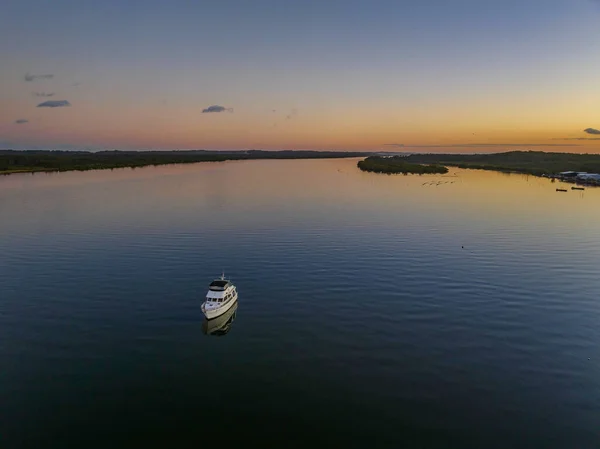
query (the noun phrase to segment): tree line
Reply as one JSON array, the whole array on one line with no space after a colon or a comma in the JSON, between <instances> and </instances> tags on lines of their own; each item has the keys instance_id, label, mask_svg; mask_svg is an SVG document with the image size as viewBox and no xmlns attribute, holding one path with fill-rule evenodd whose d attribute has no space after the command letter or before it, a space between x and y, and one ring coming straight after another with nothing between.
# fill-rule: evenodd
<instances>
[{"instance_id":1,"label":"tree line","mask_svg":"<svg viewBox=\"0 0 600 449\"><path fill-rule=\"evenodd\" d=\"M386 157L378 156L370 156L363 160L358 162L358 168L364 171L379 173L394 174L402 173L403 174L443 174L448 172L447 168L441 165L433 164L409 163L406 157L398 156L390 156Z\"/></svg>"},{"instance_id":2,"label":"tree line","mask_svg":"<svg viewBox=\"0 0 600 449\"><path fill-rule=\"evenodd\" d=\"M83 151L61 151L35 150L29 151L7 150L0 150L0 173L8 174L18 172L89 170L147 166L154 165L177 164L204 162L217 162L231 160L271 159L300 159L357 157L369 155L363 152L305 151L268 151L256 150L223 152L199 150L181 151L101 151L97 152Z\"/></svg>"}]
</instances>

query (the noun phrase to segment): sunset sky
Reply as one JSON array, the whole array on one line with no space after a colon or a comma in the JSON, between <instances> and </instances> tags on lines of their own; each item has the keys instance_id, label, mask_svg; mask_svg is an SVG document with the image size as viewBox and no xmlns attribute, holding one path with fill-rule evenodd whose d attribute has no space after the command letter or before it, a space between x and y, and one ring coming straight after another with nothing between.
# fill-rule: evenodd
<instances>
[{"instance_id":1,"label":"sunset sky","mask_svg":"<svg viewBox=\"0 0 600 449\"><path fill-rule=\"evenodd\" d=\"M499 151L519 149L600 153L600 35L600 1L592 0L314 0L124 1L4 0L0 9L0 148L127 149L352 149L442 152Z\"/></svg>"}]
</instances>

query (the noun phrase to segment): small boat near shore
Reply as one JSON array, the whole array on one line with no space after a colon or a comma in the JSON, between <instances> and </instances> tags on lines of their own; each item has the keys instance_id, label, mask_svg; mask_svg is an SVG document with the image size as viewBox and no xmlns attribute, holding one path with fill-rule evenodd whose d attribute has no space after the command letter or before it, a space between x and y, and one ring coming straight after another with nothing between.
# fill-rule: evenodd
<instances>
[{"instance_id":1,"label":"small boat near shore","mask_svg":"<svg viewBox=\"0 0 600 449\"><path fill-rule=\"evenodd\" d=\"M565 192L569 191L567 189L557 188L556 191L559 192Z\"/></svg>"},{"instance_id":2,"label":"small boat near shore","mask_svg":"<svg viewBox=\"0 0 600 449\"><path fill-rule=\"evenodd\" d=\"M585 190L585 188L581 187L577 187L573 186L572 188L571 186L571 190Z\"/></svg>"},{"instance_id":3,"label":"small boat near shore","mask_svg":"<svg viewBox=\"0 0 600 449\"><path fill-rule=\"evenodd\" d=\"M232 308L237 301L238 295L235 285L223 275L210 283L206 298L201 307L203 313L208 320L216 318L222 315Z\"/></svg>"}]
</instances>

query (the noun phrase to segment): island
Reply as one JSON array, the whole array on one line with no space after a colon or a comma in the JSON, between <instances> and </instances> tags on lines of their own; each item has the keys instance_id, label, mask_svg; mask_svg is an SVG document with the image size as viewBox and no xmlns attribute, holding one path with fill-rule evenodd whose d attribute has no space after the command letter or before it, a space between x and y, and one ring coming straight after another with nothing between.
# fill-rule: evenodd
<instances>
[{"instance_id":1,"label":"island","mask_svg":"<svg viewBox=\"0 0 600 449\"><path fill-rule=\"evenodd\" d=\"M280 159L307 159L364 157L372 153L366 152L310 151L296 151L292 150L274 151L253 150L241 151L180 150L170 151L85 151L19 150L0 150L0 174L26 173L83 170L90 170L124 168L133 168L153 165L182 164L204 162L219 162L231 160Z\"/></svg>"},{"instance_id":2,"label":"island","mask_svg":"<svg viewBox=\"0 0 600 449\"><path fill-rule=\"evenodd\" d=\"M390 174L397 174L401 173L406 175L409 174L444 174L449 171L444 165L413 163L408 161L406 156L370 156L365 159L358 162L358 168L363 171Z\"/></svg>"}]
</instances>

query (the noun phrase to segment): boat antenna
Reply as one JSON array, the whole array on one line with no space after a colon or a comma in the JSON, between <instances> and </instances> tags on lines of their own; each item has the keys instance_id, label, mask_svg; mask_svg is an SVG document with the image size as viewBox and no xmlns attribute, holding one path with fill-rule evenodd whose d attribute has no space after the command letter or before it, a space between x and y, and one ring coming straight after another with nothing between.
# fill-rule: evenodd
<instances>
[{"instance_id":1,"label":"boat antenna","mask_svg":"<svg viewBox=\"0 0 600 449\"><path fill-rule=\"evenodd\" d=\"M222 273L221 280L224 280L225 278L224 274L224 270L222 270Z\"/></svg>"}]
</instances>

